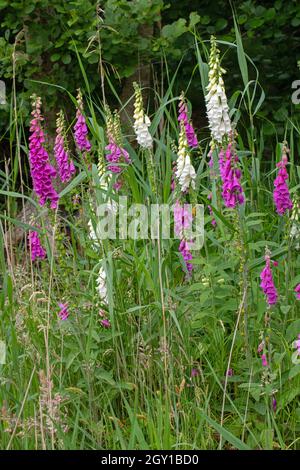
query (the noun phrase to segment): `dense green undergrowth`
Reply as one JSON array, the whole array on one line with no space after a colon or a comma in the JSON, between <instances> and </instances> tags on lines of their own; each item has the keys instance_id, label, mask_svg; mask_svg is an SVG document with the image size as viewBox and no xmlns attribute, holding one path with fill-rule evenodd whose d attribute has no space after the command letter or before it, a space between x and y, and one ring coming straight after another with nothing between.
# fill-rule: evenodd
<instances>
[{"instance_id":1,"label":"dense green undergrowth","mask_svg":"<svg viewBox=\"0 0 300 470\"><path fill-rule=\"evenodd\" d=\"M258 80L248 84L248 67L254 66L244 53L237 28L237 44L219 44L221 48L232 47L236 52L245 88L230 99L231 118L237 127L237 152L241 167L245 203L236 209L225 208L221 196L221 183L217 173L212 179L208 163L209 141L198 132L199 146L190 152L197 174L193 200L205 205L204 246L193 254L193 273L189 278L176 239L135 240L123 239L96 241L91 239L88 223L97 224L96 206L107 200L118 200L113 178L104 190L100 183L98 163L103 164L107 140L103 123L104 107L89 92L88 79L82 67L86 114L93 149L85 160L80 152L75 159L77 175L60 190L59 206L54 212L39 206L25 183L22 191L16 190L15 184L20 175L20 164L26 179L25 161L29 149L22 126L12 112L11 131L11 155L1 176L1 194L6 200L1 215L1 247L0 340L6 343L6 359L0 367L0 448L24 449L299 449L299 418L300 363L295 353L294 343L300 331L299 305L293 288L300 282L299 240L291 235L291 226L299 223L296 215L278 216L273 203L273 184L284 145L274 140L274 152L266 164L258 111L264 99ZM124 136L124 146L133 162L124 169L121 194L127 196L130 204L175 203L171 187L173 162L177 160L178 123L176 114L179 97L172 94L176 75L171 78L164 96L157 97L157 108L151 119L150 132L154 139L153 166L149 165L149 153L136 145L133 134ZM296 149L300 131L295 123L287 121L285 135L289 150L289 188L296 208L299 201L300 165ZM266 246L272 253L274 282L278 291L278 303L269 309L260 285ZM46 259L31 261L26 239L28 230L37 228L47 253ZM200 74L193 75L193 80L201 80L204 91L207 83L207 49L197 42L195 50ZM103 302L97 290L97 277L101 265L106 271L107 301ZM15 216L25 201L37 208L34 219L21 220ZM264 367L257 349L263 339L268 355L268 368ZM10 243L13 231L20 227L26 231L17 246ZM64 322L58 317L59 303L68 303L69 317ZM211 192L213 216L208 210L207 197ZM101 321L109 317L109 327L105 328ZM65 91L66 99L76 100Z\"/></svg>"}]
</instances>

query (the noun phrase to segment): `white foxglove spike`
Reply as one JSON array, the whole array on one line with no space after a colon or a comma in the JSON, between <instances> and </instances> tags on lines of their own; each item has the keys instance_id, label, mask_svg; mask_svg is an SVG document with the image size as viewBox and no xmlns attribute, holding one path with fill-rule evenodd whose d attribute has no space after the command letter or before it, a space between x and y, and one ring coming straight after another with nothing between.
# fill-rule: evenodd
<instances>
[{"instance_id":1,"label":"white foxglove spike","mask_svg":"<svg viewBox=\"0 0 300 470\"><path fill-rule=\"evenodd\" d=\"M191 187L195 190L195 183L196 175L195 170L191 162L190 156L187 150L188 146L184 125L182 122L179 138L178 155L176 166L176 175L180 187L182 192L186 191Z\"/></svg>"},{"instance_id":2,"label":"white foxglove spike","mask_svg":"<svg viewBox=\"0 0 300 470\"><path fill-rule=\"evenodd\" d=\"M209 76L209 83L207 87L208 94L205 96L209 126L211 133L212 139L221 144L224 136L229 134L232 130L229 115L229 109L222 76L223 70L220 65L219 55L219 51L216 46L216 42L214 36L211 39L211 49L209 67L210 65Z\"/></svg>"},{"instance_id":3,"label":"white foxglove spike","mask_svg":"<svg viewBox=\"0 0 300 470\"><path fill-rule=\"evenodd\" d=\"M149 117L144 114L143 105L143 101L140 87L136 84L134 84L135 92L134 115L133 114L134 120L134 129L136 136L137 142L142 148L151 149L153 145L153 140L151 135L148 129L151 123Z\"/></svg>"}]
</instances>

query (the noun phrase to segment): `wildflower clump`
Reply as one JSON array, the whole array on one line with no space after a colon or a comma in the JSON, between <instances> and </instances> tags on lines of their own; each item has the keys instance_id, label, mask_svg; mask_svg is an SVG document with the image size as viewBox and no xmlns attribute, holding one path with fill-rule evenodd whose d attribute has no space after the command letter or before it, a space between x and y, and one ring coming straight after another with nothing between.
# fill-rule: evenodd
<instances>
[{"instance_id":1,"label":"wildflower clump","mask_svg":"<svg viewBox=\"0 0 300 470\"><path fill-rule=\"evenodd\" d=\"M57 163L59 176L62 182L68 182L76 171L73 161L69 159L69 153L67 143L65 137L65 125L63 113L61 110L57 117L56 126L56 136L54 150L55 155Z\"/></svg>"},{"instance_id":2,"label":"wildflower clump","mask_svg":"<svg viewBox=\"0 0 300 470\"><path fill-rule=\"evenodd\" d=\"M287 156L288 150L286 145L284 142L283 146L282 155L281 161L276 165L279 169L278 174L274 182L274 186L273 197L277 212L281 217L289 210L293 209L293 204L291 199L287 182L289 177L286 167L288 162L288 158Z\"/></svg>"},{"instance_id":3,"label":"wildflower clump","mask_svg":"<svg viewBox=\"0 0 300 470\"><path fill-rule=\"evenodd\" d=\"M225 136L229 134L231 130L231 124L229 116L229 109L222 76L226 71L220 66L220 52L217 47L215 37L211 36L211 45L209 65L209 75L208 73L209 82L207 88L207 93L205 97L206 103L207 113L212 139L213 140L220 144Z\"/></svg>"},{"instance_id":4,"label":"wildflower clump","mask_svg":"<svg viewBox=\"0 0 300 470\"><path fill-rule=\"evenodd\" d=\"M41 98L34 95L32 97L32 105L33 109L31 113L32 117L30 124L29 151L30 171L33 183L33 188L38 197L40 206L44 206L47 200L49 200L51 209L56 209L59 197L53 186L52 180L56 175L56 170L50 165L49 156L44 146L45 140L44 132L42 126L43 118L41 114Z\"/></svg>"}]
</instances>

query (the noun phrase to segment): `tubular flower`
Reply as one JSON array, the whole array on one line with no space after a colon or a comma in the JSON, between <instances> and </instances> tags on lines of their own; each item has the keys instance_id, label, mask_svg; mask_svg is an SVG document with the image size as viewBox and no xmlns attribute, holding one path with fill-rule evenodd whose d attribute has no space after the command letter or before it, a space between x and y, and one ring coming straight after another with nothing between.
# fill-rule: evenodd
<instances>
[{"instance_id":1,"label":"tubular flower","mask_svg":"<svg viewBox=\"0 0 300 470\"><path fill-rule=\"evenodd\" d=\"M131 162L128 152L122 147L122 139L119 118L117 114L112 115L108 107L106 107L106 115L107 131L107 135L109 140L109 144L105 148L108 152L106 155L106 160L110 163L107 168L113 173L118 174L122 172L122 167L119 166L118 163L125 163L130 164Z\"/></svg>"},{"instance_id":2,"label":"tubular flower","mask_svg":"<svg viewBox=\"0 0 300 470\"><path fill-rule=\"evenodd\" d=\"M43 145L45 141L44 133L41 125L43 118L41 114L41 98L32 95L33 103L33 109L31 113L33 117L30 123L30 130L31 134L29 138L29 152L30 170L33 183L33 188L39 199L39 203L42 207L46 202L48 198L50 201L50 207L55 210L59 197L52 184L52 180L56 175L55 169L50 165L48 153L47 152Z\"/></svg>"},{"instance_id":3,"label":"tubular flower","mask_svg":"<svg viewBox=\"0 0 300 470\"><path fill-rule=\"evenodd\" d=\"M67 303L63 304L64 303L59 303L60 311L59 310L58 315L62 321L67 320L67 319L69 316L68 305Z\"/></svg>"},{"instance_id":4,"label":"tubular flower","mask_svg":"<svg viewBox=\"0 0 300 470\"><path fill-rule=\"evenodd\" d=\"M65 140L65 129L63 112L61 110L55 123L57 123L55 144L54 151L58 167L58 171L60 178L62 182L67 182L71 179L72 175L76 172L74 164L72 160L69 160L67 143Z\"/></svg>"},{"instance_id":5,"label":"tubular flower","mask_svg":"<svg viewBox=\"0 0 300 470\"><path fill-rule=\"evenodd\" d=\"M232 143L229 143L224 156L224 149L222 148L219 154L219 163L220 173L223 185L222 188L222 196L225 206L229 208L233 208L244 203L244 196L242 187L240 181L242 175L240 170L237 166L238 161L238 157L236 153L233 148Z\"/></svg>"},{"instance_id":6,"label":"tubular flower","mask_svg":"<svg viewBox=\"0 0 300 470\"><path fill-rule=\"evenodd\" d=\"M274 305L277 303L278 297L277 291L275 286L274 283L273 278L270 261L270 254L268 250L266 250L266 253L265 258L266 264L263 270L260 275L261 282L260 285L263 291L266 296L268 304L270 305Z\"/></svg>"},{"instance_id":7,"label":"tubular flower","mask_svg":"<svg viewBox=\"0 0 300 470\"><path fill-rule=\"evenodd\" d=\"M176 164L176 175L180 187L182 192L186 192L191 186L195 190L195 183L196 175L195 170L191 162L190 156L187 151L187 139L183 122L181 120L180 125L181 127L179 137L178 156Z\"/></svg>"},{"instance_id":8,"label":"tubular flower","mask_svg":"<svg viewBox=\"0 0 300 470\"><path fill-rule=\"evenodd\" d=\"M209 83L207 87L207 95L205 96L207 113L212 139L221 144L224 136L228 134L231 130L231 124L229 116L229 109L225 92L224 83L222 75L226 71L221 68L219 54L221 52L217 49L215 36L211 36L211 47L209 65Z\"/></svg>"},{"instance_id":9,"label":"tubular flower","mask_svg":"<svg viewBox=\"0 0 300 470\"><path fill-rule=\"evenodd\" d=\"M107 292L106 277L106 272L102 266L101 266L99 270L98 276L96 282L97 285L96 288L98 292L100 299L104 304L108 304Z\"/></svg>"},{"instance_id":10,"label":"tubular flower","mask_svg":"<svg viewBox=\"0 0 300 470\"><path fill-rule=\"evenodd\" d=\"M188 112L187 105L185 99L183 91L180 96L178 122L182 121L184 125L187 139L188 146L192 148L193 148L198 146L198 140L191 122L188 118Z\"/></svg>"},{"instance_id":11,"label":"tubular flower","mask_svg":"<svg viewBox=\"0 0 300 470\"><path fill-rule=\"evenodd\" d=\"M283 152L281 161L276 165L279 169L278 174L274 182L274 188L273 197L277 212L281 216L285 214L287 210L291 210L293 208L293 204L290 195L287 182L288 178L288 173L286 169L286 166L288 162L287 154L288 150L285 144L283 146Z\"/></svg>"},{"instance_id":12,"label":"tubular flower","mask_svg":"<svg viewBox=\"0 0 300 470\"><path fill-rule=\"evenodd\" d=\"M102 320L100 321L102 322L100 322L103 327L107 329L111 327L111 324L109 319L105 318Z\"/></svg>"},{"instance_id":13,"label":"tubular flower","mask_svg":"<svg viewBox=\"0 0 300 470\"><path fill-rule=\"evenodd\" d=\"M181 240L179 247L179 250L181 253L185 262L188 272L191 272L193 268L193 266L189 261L193 260L192 259L192 255L190 251L190 246L189 242L185 240Z\"/></svg>"},{"instance_id":14,"label":"tubular flower","mask_svg":"<svg viewBox=\"0 0 300 470\"><path fill-rule=\"evenodd\" d=\"M300 284L298 284L295 289L296 290L294 290L296 294L296 297L299 301L300 299Z\"/></svg>"},{"instance_id":15,"label":"tubular flower","mask_svg":"<svg viewBox=\"0 0 300 470\"><path fill-rule=\"evenodd\" d=\"M44 248L42 246L39 237L38 233L35 231L30 231L28 237L31 256L32 261L35 261L36 258L39 258L44 259L46 256L46 252Z\"/></svg>"},{"instance_id":16,"label":"tubular flower","mask_svg":"<svg viewBox=\"0 0 300 470\"><path fill-rule=\"evenodd\" d=\"M148 129L151 123L149 117L144 114L143 104L143 100L141 90L138 84L135 81L133 84L135 92L134 115L134 129L136 136L138 144L143 148L147 149L151 149L153 145L153 140L151 135Z\"/></svg>"},{"instance_id":17,"label":"tubular flower","mask_svg":"<svg viewBox=\"0 0 300 470\"><path fill-rule=\"evenodd\" d=\"M88 131L85 118L83 114L83 101L82 94L80 89L78 89L77 100L76 123L74 127L75 142L77 146L81 152L89 152L91 149L91 145L87 137Z\"/></svg>"}]
</instances>

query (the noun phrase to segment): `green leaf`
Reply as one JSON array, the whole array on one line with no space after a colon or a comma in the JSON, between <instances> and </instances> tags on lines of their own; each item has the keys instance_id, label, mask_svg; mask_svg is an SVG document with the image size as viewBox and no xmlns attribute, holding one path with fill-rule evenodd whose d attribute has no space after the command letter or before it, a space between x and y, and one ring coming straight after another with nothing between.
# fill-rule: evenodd
<instances>
[{"instance_id":1,"label":"green leaf","mask_svg":"<svg viewBox=\"0 0 300 470\"><path fill-rule=\"evenodd\" d=\"M69 54L65 54L62 58L62 62L65 64L69 64L71 61L71 55Z\"/></svg>"},{"instance_id":2,"label":"green leaf","mask_svg":"<svg viewBox=\"0 0 300 470\"><path fill-rule=\"evenodd\" d=\"M57 53L55 53L50 56L50 60L53 62L55 62L59 60L61 56L61 54Z\"/></svg>"}]
</instances>

